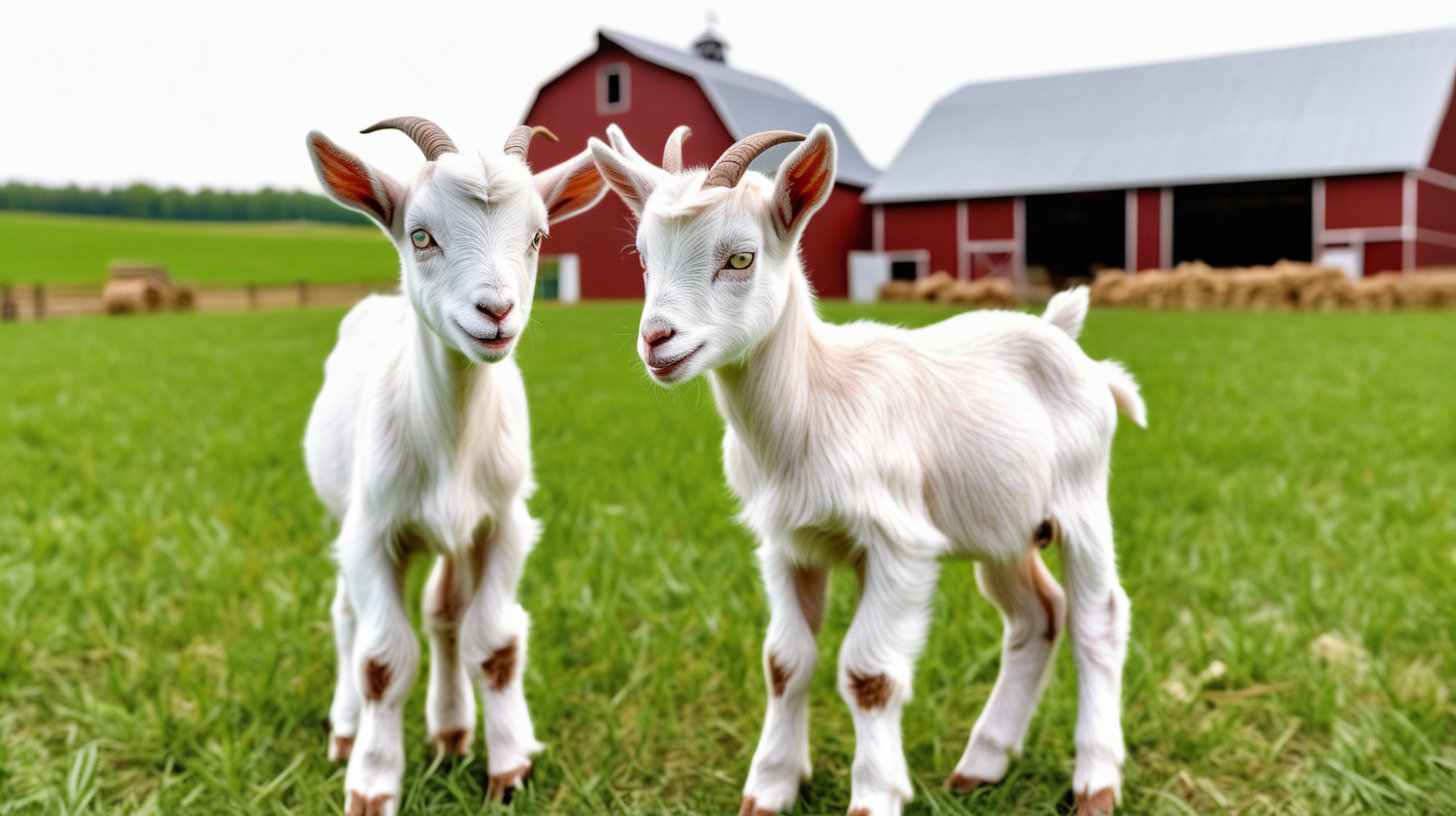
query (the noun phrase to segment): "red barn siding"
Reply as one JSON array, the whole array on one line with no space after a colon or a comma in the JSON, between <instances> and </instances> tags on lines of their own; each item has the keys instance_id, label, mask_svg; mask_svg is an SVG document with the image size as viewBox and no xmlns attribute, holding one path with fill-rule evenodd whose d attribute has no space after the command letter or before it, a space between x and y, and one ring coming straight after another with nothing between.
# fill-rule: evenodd
<instances>
[{"instance_id":1,"label":"red barn siding","mask_svg":"<svg viewBox=\"0 0 1456 816\"><path fill-rule=\"evenodd\" d=\"M1456 174L1456 97L1448 101L1448 106L1427 166L1451 174Z\"/></svg>"},{"instance_id":2,"label":"red barn siding","mask_svg":"<svg viewBox=\"0 0 1456 816\"><path fill-rule=\"evenodd\" d=\"M1007 240L1015 238L1014 209L1014 200L1010 198L968 200L966 204L967 210L967 239L972 241L981 240Z\"/></svg>"},{"instance_id":3,"label":"red barn siding","mask_svg":"<svg viewBox=\"0 0 1456 816\"><path fill-rule=\"evenodd\" d=\"M1425 242L1417 242L1415 252L1415 265L1416 269L1438 266L1456 266L1456 247Z\"/></svg>"},{"instance_id":4,"label":"red barn siding","mask_svg":"<svg viewBox=\"0 0 1456 816\"><path fill-rule=\"evenodd\" d=\"M1134 271L1159 268L1161 264L1162 190L1157 188L1137 190L1136 205L1137 209L1135 258L1126 261Z\"/></svg>"},{"instance_id":5,"label":"red barn siding","mask_svg":"<svg viewBox=\"0 0 1456 816\"><path fill-rule=\"evenodd\" d=\"M1375 175L1328 178L1325 183L1325 229L1340 229L1397 226L1402 225L1402 202L1404 177L1400 173Z\"/></svg>"},{"instance_id":6,"label":"red barn siding","mask_svg":"<svg viewBox=\"0 0 1456 816\"><path fill-rule=\"evenodd\" d=\"M1417 226L1424 229L1434 230L1456 236L1456 191L1423 181L1418 183L1417 198Z\"/></svg>"},{"instance_id":7,"label":"red barn siding","mask_svg":"<svg viewBox=\"0 0 1456 816\"><path fill-rule=\"evenodd\" d=\"M1364 252L1363 271L1365 276L1369 276L1389 272L1400 272L1403 268L1404 243L1399 241L1365 243Z\"/></svg>"},{"instance_id":8,"label":"red barn siding","mask_svg":"<svg viewBox=\"0 0 1456 816\"><path fill-rule=\"evenodd\" d=\"M591 135L605 140L605 128L613 122L622 128L636 149L650 161L659 162L665 141L675 127L686 124L693 130L684 147L684 163L689 166L707 166L735 142L695 80L646 61L611 43L603 43L599 50L542 87L524 120L528 124L548 127L561 139L557 144L538 137L529 150L533 166L545 169L582 151ZM584 214L553 226L542 254L576 253L580 257L582 298L641 298L644 294L640 264L632 250L634 227L629 211L612 192L599 205ZM868 249L871 235L869 208L860 201L860 189L837 185L829 200L815 216L803 240L803 253L813 284L823 297L845 297L848 293L847 255L851 249ZM628 65L628 110L604 115L597 111L597 75L600 68L619 63Z\"/></svg>"},{"instance_id":9,"label":"red barn siding","mask_svg":"<svg viewBox=\"0 0 1456 816\"><path fill-rule=\"evenodd\" d=\"M958 256L956 242L956 230L957 204L953 200L927 203L884 204L884 251L927 249L930 254L929 271L946 271L955 276L958 266Z\"/></svg>"}]
</instances>

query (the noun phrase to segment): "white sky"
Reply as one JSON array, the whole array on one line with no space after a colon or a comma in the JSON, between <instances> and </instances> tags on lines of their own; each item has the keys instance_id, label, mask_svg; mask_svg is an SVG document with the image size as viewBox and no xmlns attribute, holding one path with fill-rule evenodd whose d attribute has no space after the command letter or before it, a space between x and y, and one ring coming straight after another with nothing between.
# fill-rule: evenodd
<instances>
[{"instance_id":1,"label":"white sky","mask_svg":"<svg viewBox=\"0 0 1456 816\"><path fill-rule=\"evenodd\" d=\"M1456 0L1221 0L1201 3L1182 0L986 0L796 3L787 0L582 2L574 0L357 2L301 0L79 2L75 0L0 0L0 180L111 186L138 180L165 185L318 190L303 147L304 133L316 127L390 172L406 176L418 166L419 154L403 137L360 136L357 129L391 115L421 115L439 122L462 147L498 142L523 115L539 84L593 50L598 26L685 48L704 28L704 10L715 7L734 67L776 78L835 113L873 164L886 166L933 102L966 82L1278 47L1456 25Z\"/></svg>"}]
</instances>

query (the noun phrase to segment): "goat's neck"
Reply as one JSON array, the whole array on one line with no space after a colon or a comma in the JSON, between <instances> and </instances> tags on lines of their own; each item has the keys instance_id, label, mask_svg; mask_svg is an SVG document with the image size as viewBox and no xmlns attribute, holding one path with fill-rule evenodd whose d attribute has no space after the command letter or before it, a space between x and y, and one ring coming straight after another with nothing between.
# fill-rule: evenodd
<instances>
[{"instance_id":1,"label":"goat's neck","mask_svg":"<svg viewBox=\"0 0 1456 816\"><path fill-rule=\"evenodd\" d=\"M720 411L734 431L761 460L776 450L785 450L785 443L797 442L810 432L810 398L817 372L822 371L826 356L826 349L820 335L824 324L817 313L811 288L801 268L792 274L785 304L773 328L745 357L715 369L710 375Z\"/></svg>"},{"instance_id":2,"label":"goat's neck","mask_svg":"<svg viewBox=\"0 0 1456 816\"><path fill-rule=\"evenodd\" d=\"M489 366L477 365L449 346L410 308L406 313L406 343L402 360L402 376L407 383L409 402L407 409L422 427L451 439L459 435L469 398L482 378L490 377Z\"/></svg>"}]
</instances>

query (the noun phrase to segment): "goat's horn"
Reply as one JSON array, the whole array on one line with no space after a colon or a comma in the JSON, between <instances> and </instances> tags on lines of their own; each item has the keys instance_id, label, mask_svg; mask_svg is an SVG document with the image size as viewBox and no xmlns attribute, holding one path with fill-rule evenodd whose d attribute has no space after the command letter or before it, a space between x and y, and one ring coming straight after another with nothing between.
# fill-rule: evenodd
<instances>
[{"instance_id":1,"label":"goat's horn","mask_svg":"<svg viewBox=\"0 0 1456 816\"><path fill-rule=\"evenodd\" d=\"M668 173L676 174L682 170L682 150L684 141L692 135L689 126L683 125L677 127L668 138L664 150L662 166Z\"/></svg>"},{"instance_id":2,"label":"goat's horn","mask_svg":"<svg viewBox=\"0 0 1456 816\"><path fill-rule=\"evenodd\" d=\"M807 136L787 131L767 131L745 137L727 150L714 164L703 183L703 188L716 187L732 188L736 186L751 163L767 150L779 144L805 140Z\"/></svg>"},{"instance_id":3,"label":"goat's horn","mask_svg":"<svg viewBox=\"0 0 1456 816\"><path fill-rule=\"evenodd\" d=\"M522 161L526 161L530 142L533 136L538 133L544 135L553 142L560 141L549 129L540 126L532 127L522 125L514 129L505 141L504 154L518 156Z\"/></svg>"},{"instance_id":4,"label":"goat's horn","mask_svg":"<svg viewBox=\"0 0 1456 816\"><path fill-rule=\"evenodd\" d=\"M397 129L409 136L423 152L428 161L436 161L441 154L458 152L456 145L438 125L422 117L397 117L379 122L361 131L366 134L385 129Z\"/></svg>"}]
</instances>

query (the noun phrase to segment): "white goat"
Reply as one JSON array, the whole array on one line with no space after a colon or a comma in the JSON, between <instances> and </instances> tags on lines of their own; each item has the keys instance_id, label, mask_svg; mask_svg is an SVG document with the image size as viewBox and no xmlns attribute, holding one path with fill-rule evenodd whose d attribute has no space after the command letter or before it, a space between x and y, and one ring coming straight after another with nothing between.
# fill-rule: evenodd
<instances>
[{"instance_id":1,"label":"white goat","mask_svg":"<svg viewBox=\"0 0 1456 816\"><path fill-rule=\"evenodd\" d=\"M975 558L980 588L1003 612L1005 631L1000 676L947 787L963 792L1002 779L1028 728L1066 617L1080 686L1073 788L1079 814L1109 814L1120 792L1124 748L1120 720L1121 673L1129 624L1129 603L1117 580L1107 493L1110 448L1119 407L1141 425L1145 411L1133 379L1116 363L1091 361L1075 342L1089 303L1083 288L1056 296L1041 319L1009 311L965 314L913 331L867 322L833 326L820 320L798 251L805 225L833 188L836 149L831 131L820 124L781 165L774 180L745 169L771 145L806 138L782 131L756 135L734 145L710 170L669 173L642 160L618 130L608 129L612 144L588 143L604 177L638 217L636 246L645 269L646 295L638 351L655 381L670 386L708 371L725 424L724 461L728 480L742 502L741 519L763 540L758 554L772 611L763 658L770 693L764 730L745 785L741 814L763 816L790 808L809 770L807 701L830 564L851 563L860 575L861 600L840 652L838 685L856 724L850 816L898 814L913 794L901 747L900 714L911 693L913 664L923 648L941 556ZM1071 605L1037 554L1054 539L1061 543ZM681 130L668 145L664 166L680 168Z\"/></svg>"},{"instance_id":2,"label":"white goat","mask_svg":"<svg viewBox=\"0 0 1456 816\"><path fill-rule=\"evenodd\" d=\"M404 765L401 712L418 666L418 646L403 605L402 579L412 553L439 555L422 600L432 656L426 713L429 740L438 752L462 755L469 751L476 723L473 680L484 703L490 798L501 801L529 770L538 744L521 687L529 616L514 600L519 574L539 531L525 505L532 488L526 392L511 352L530 315L540 246L549 224L590 208L606 191L588 151L533 177L526 160L532 128L517 128L500 151L463 156L441 129L426 120L406 116L370 127L402 129L420 146L429 161L407 185L394 181L315 131L306 140L319 179L333 199L376 220L399 251L403 295L368 298L346 315L305 435L308 471L319 497L342 524L334 549L341 569L332 609L339 670L330 716L330 760L349 760L345 783L348 816L387 816L398 811Z\"/></svg>"}]
</instances>

